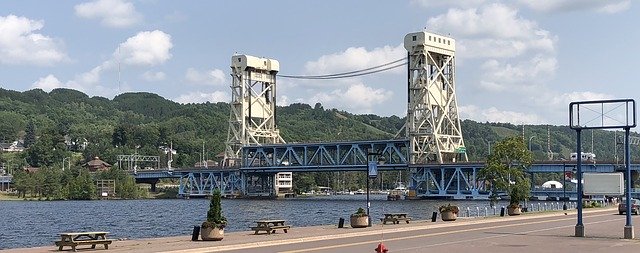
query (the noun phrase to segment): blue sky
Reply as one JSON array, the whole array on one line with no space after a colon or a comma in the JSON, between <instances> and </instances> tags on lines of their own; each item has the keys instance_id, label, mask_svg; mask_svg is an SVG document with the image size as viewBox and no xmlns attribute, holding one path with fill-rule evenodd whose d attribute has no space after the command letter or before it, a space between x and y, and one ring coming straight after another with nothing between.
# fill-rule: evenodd
<instances>
[{"instance_id":1,"label":"blue sky","mask_svg":"<svg viewBox=\"0 0 640 253\"><path fill-rule=\"evenodd\" d=\"M640 14L637 2L626 0L529 0L507 1L475 0L354 1L344 0L302 1L178 1L143 0L46 1L8 0L0 3L0 87L21 91L38 88L48 91L58 87L73 88L93 96L113 97L124 92L151 92L180 103L226 102L230 100L230 58L235 53L271 58L280 61L280 74L295 75L328 74L356 70L393 61L406 55L402 43L405 34L423 30L451 35L457 42L457 60L456 79L458 102L461 118L482 121L536 124L568 124L568 102L582 100L621 98L639 99L640 88L634 75L640 62ZM335 108L355 113L372 113L380 115L406 116L406 75L404 67L370 76L336 81L302 81L279 78L278 100L281 105L298 102L313 104L320 102L327 108Z\"/></svg>"}]
</instances>

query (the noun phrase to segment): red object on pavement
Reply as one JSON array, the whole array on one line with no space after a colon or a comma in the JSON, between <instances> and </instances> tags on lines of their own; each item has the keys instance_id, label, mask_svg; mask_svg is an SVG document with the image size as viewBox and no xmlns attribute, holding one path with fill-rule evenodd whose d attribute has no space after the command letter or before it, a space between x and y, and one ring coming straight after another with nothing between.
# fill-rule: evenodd
<instances>
[{"instance_id":1,"label":"red object on pavement","mask_svg":"<svg viewBox=\"0 0 640 253\"><path fill-rule=\"evenodd\" d=\"M386 247L383 243L379 243L376 249L374 250L378 253L386 253L388 252L388 248L386 248Z\"/></svg>"}]
</instances>

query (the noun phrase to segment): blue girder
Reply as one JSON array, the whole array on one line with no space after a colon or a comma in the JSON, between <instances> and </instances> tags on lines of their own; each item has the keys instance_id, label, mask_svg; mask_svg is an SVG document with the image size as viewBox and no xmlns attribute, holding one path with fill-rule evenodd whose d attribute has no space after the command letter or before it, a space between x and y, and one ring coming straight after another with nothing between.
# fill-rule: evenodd
<instances>
[{"instance_id":1,"label":"blue girder","mask_svg":"<svg viewBox=\"0 0 640 253\"><path fill-rule=\"evenodd\" d=\"M192 197L202 197L211 195L215 189L219 189L223 196L237 196L243 194L243 176L239 170L231 170L220 169L216 170L204 170L184 171L180 172L180 182L178 195L185 198Z\"/></svg>"},{"instance_id":2,"label":"blue girder","mask_svg":"<svg viewBox=\"0 0 640 253\"><path fill-rule=\"evenodd\" d=\"M377 159L381 156L385 158L385 163L378 166L378 170L403 170L407 168L408 146L408 140L382 140L376 141L337 142L333 143L277 144L257 146L246 146L242 148L243 162L241 170L251 172L267 172L271 173L284 172L344 171L363 171L367 169L367 162L371 159ZM380 154L375 156L368 156L373 153Z\"/></svg>"}]
</instances>

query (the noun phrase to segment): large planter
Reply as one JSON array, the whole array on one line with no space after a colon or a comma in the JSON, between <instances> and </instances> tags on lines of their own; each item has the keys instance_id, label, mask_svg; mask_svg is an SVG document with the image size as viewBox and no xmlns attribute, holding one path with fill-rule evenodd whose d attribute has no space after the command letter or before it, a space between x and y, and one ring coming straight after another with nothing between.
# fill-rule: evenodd
<instances>
[{"instance_id":1,"label":"large planter","mask_svg":"<svg viewBox=\"0 0 640 253\"><path fill-rule=\"evenodd\" d=\"M212 227L207 227L205 228L201 228L201 239L204 241L219 241L223 239L224 237L224 228Z\"/></svg>"},{"instance_id":2,"label":"large planter","mask_svg":"<svg viewBox=\"0 0 640 253\"><path fill-rule=\"evenodd\" d=\"M441 212L441 219L444 221L455 221L457 218L457 213L456 213L452 211L444 211L446 212Z\"/></svg>"},{"instance_id":3,"label":"large planter","mask_svg":"<svg viewBox=\"0 0 640 253\"><path fill-rule=\"evenodd\" d=\"M509 206L507 209L509 217L510 216L520 215L521 213L521 209L518 205L518 207L513 207Z\"/></svg>"},{"instance_id":4,"label":"large planter","mask_svg":"<svg viewBox=\"0 0 640 253\"><path fill-rule=\"evenodd\" d=\"M368 216L350 216L350 224L352 228L363 228L368 227Z\"/></svg>"}]
</instances>

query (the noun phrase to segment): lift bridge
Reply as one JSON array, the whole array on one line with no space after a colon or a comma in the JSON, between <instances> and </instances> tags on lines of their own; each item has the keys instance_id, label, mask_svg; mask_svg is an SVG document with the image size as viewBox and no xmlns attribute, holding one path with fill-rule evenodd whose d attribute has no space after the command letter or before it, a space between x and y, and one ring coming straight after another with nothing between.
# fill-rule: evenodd
<instances>
[{"instance_id":1,"label":"lift bridge","mask_svg":"<svg viewBox=\"0 0 640 253\"><path fill-rule=\"evenodd\" d=\"M422 164L408 164L408 140L381 140L352 142L293 144L279 144L256 146L246 146L242 148L243 158L243 167L229 168L218 167L147 171L140 171L135 177L140 181L161 178L179 178L180 182L179 195L185 197L208 196L215 189L220 189L226 197L247 195L251 196L257 192L272 196L273 178L280 172L317 172L360 171L366 174L368 162L372 153L385 158L383 164L378 165L379 171L399 171L410 170L410 188L415 194L411 197L418 198L485 199L489 198L489 189L485 188L484 181L478 178L479 170L483 168L485 162L470 162ZM534 162L528 169L533 183L535 175L554 173L563 177L575 172L576 161L545 161L543 162ZM531 195L540 199L549 199L576 198L576 188L542 188L532 184ZM614 163L583 163L583 172L616 172L622 169ZM258 178L259 189L252 188L249 178ZM630 169L636 173L640 172L640 164L633 164ZM632 195L640 198L640 189L632 189ZM564 187L571 184L571 179L561 180Z\"/></svg>"},{"instance_id":2,"label":"lift bridge","mask_svg":"<svg viewBox=\"0 0 640 253\"><path fill-rule=\"evenodd\" d=\"M276 120L276 79L280 66L277 60L244 55L234 55L231 59L232 78L229 128L222 167L181 169L149 172L140 172L136 175L137 181L155 184L158 178L169 177L180 179L179 195L185 197L210 195L216 189L220 189L225 196L275 196L282 190L292 190L292 172L367 171L368 161L383 156L386 163L378 165L378 171L397 171L410 170L410 197L426 198L484 199L489 197L489 191L478 177L479 170L484 166L484 162L468 162L457 107L455 78L455 39L437 34L423 31L407 34L404 39L404 46L407 51L405 62L395 66L372 70L371 73L405 65L407 69L407 115L404 127L394 140L340 142L330 143L287 143L280 135ZM572 170L576 163L569 161L535 163L528 169L532 177L539 173L563 173ZM544 198L557 198L576 195L575 191L562 191L536 188L532 186L532 195ZM613 172L618 170L613 163L584 165L583 172ZM350 76L326 75L322 79ZM286 78L301 78L301 76L279 76ZM638 172L638 166L634 165L631 169Z\"/></svg>"}]
</instances>

